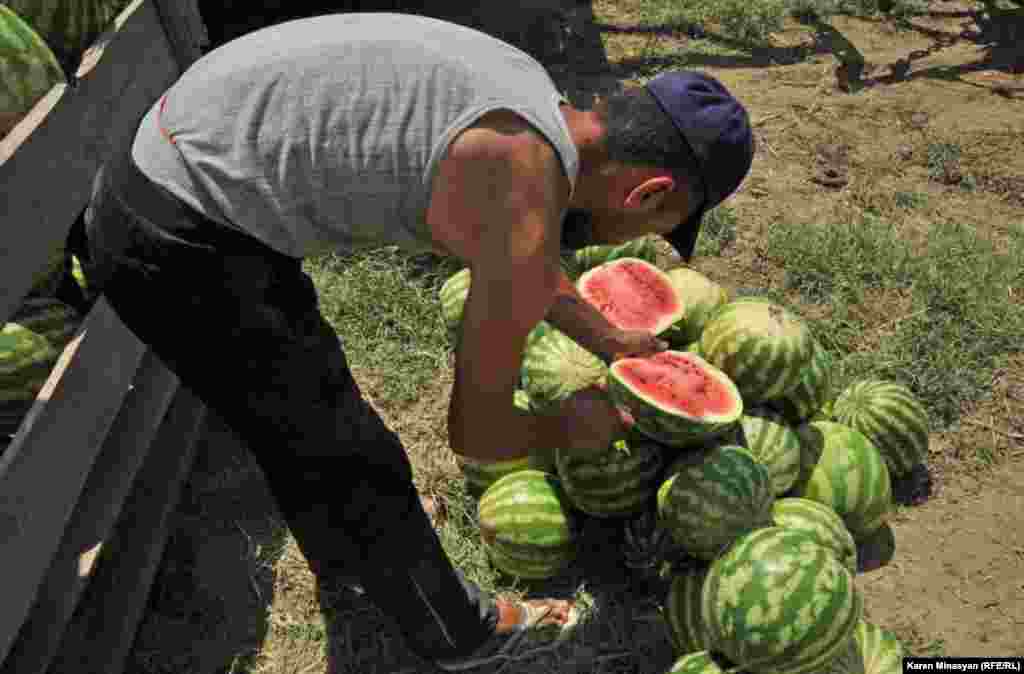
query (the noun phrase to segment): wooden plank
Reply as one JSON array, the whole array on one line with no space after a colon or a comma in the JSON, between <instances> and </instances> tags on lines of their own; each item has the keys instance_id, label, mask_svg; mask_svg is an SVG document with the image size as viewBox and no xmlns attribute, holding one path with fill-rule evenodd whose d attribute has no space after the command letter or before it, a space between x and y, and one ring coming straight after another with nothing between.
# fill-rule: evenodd
<instances>
[{"instance_id":1,"label":"wooden plank","mask_svg":"<svg viewBox=\"0 0 1024 674\"><path fill-rule=\"evenodd\" d=\"M174 399L151 452L140 472L107 549L102 553L96 574L88 586L49 672L53 674L121 674L145 610L155 574L162 558L172 516L179 503L182 488L193 464L206 408L183 386Z\"/></svg>"},{"instance_id":2,"label":"wooden plank","mask_svg":"<svg viewBox=\"0 0 1024 674\"><path fill-rule=\"evenodd\" d=\"M4 571L0 578L0 660L4 660L30 609L46 571L57 550L67 524L91 468L130 387L145 348L121 322L102 296L88 315L78 336L68 345L12 441L0 459L0 554Z\"/></svg>"},{"instance_id":3,"label":"wooden plank","mask_svg":"<svg viewBox=\"0 0 1024 674\"><path fill-rule=\"evenodd\" d=\"M131 143L139 120L180 73L153 2L135 0L118 16L118 25L90 52L77 87L50 93L9 136L0 141L0 182L4 187L3 225L0 229L0 321L8 319L30 288L33 274L44 265L49 252L65 241L70 227L89 201L94 175L102 162Z\"/></svg>"},{"instance_id":4,"label":"wooden plank","mask_svg":"<svg viewBox=\"0 0 1024 674\"><path fill-rule=\"evenodd\" d=\"M118 415L90 472L56 554L40 587L28 619L21 628L19 636L0 667L0 674L45 674L83 591L93 574L94 561L109 538L136 476L149 452L158 428L178 387L178 380L152 352L147 352L142 361L132 389Z\"/></svg>"},{"instance_id":5,"label":"wooden plank","mask_svg":"<svg viewBox=\"0 0 1024 674\"><path fill-rule=\"evenodd\" d=\"M183 72L196 60L202 56L204 49L210 44L205 25L200 15L197 0L153 0L159 14L173 52Z\"/></svg>"}]
</instances>

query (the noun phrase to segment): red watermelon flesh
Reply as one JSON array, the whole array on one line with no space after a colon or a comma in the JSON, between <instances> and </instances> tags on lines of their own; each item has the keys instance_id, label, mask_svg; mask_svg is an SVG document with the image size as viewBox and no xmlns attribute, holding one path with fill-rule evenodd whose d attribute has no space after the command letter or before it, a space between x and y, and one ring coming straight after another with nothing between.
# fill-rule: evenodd
<instances>
[{"instance_id":1,"label":"red watermelon flesh","mask_svg":"<svg viewBox=\"0 0 1024 674\"><path fill-rule=\"evenodd\" d=\"M684 316L684 308L675 288L668 276L652 264L636 258L623 258L599 266L581 275L576 287L583 298L598 310L615 327L625 330L638 330L658 334L669 328Z\"/></svg>"},{"instance_id":2,"label":"red watermelon flesh","mask_svg":"<svg viewBox=\"0 0 1024 674\"><path fill-rule=\"evenodd\" d=\"M683 352L662 352L649 357L624 359L615 364L616 373L632 388L638 393L657 403L665 411L684 414L691 417L698 417L729 414L735 408L735 395L728 384L709 374L699 361L692 356Z\"/></svg>"}]
</instances>

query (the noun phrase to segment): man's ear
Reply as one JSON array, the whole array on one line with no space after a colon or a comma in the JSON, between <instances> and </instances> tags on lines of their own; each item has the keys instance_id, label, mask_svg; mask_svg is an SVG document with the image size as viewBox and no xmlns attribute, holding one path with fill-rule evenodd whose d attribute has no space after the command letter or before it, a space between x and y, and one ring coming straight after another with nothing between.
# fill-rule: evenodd
<instances>
[{"instance_id":1,"label":"man's ear","mask_svg":"<svg viewBox=\"0 0 1024 674\"><path fill-rule=\"evenodd\" d=\"M675 188L675 180L667 175L647 179L632 190L627 196L623 205L628 210L644 212L654 212L661 204Z\"/></svg>"}]
</instances>

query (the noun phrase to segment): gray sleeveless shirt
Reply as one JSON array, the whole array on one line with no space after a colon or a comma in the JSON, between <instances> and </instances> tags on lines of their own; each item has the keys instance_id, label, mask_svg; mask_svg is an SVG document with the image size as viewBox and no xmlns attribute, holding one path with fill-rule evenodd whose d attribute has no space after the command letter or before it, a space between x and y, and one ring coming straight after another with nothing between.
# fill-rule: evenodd
<instances>
[{"instance_id":1,"label":"gray sleeveless shirt","mask_svg":"<svg viewBox=\"0 0 1024 674\"><path fill-rule=\"evenodd\" d=\"M453 137L491 110L508 109L523 117L551 142L574 189L579 158L558 104L566 102L541 64L515 47L475 30L429 18L401 14L367 13L332 15L292 21L253 32L212 51L194 63L144 117L133 144L132 156L145 175L209 218L249 233L285 255L304 257L329 250L343 250L392 245L419 252L432 247L426 220L432 179Z\"/></svg>"}]
</instances>

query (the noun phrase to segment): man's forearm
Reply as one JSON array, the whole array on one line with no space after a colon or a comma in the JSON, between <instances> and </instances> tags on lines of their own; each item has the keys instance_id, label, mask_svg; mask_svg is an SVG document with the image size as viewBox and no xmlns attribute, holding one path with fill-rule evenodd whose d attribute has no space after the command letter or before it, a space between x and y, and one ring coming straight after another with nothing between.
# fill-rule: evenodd
<instances>
[{"instance_id":1,"label":"man's forearm","mask_svg":"<svg viewBox=\"0 0 1024 674\"><path fill-rule=\"evenodd\" d=\"M545 319L586 349L598 355L607 356L608 341L614 334L616 329L597 309L583 299L563 271L561 273L557 295Z\"/></svg>"}]
</instances>

